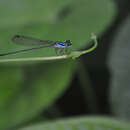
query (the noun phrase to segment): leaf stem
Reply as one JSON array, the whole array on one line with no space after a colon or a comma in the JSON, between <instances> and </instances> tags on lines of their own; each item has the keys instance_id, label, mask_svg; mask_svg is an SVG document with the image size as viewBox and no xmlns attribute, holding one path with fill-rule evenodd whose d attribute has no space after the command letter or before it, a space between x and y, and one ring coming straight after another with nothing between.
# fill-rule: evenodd
<instances>
[{"instance_id":1,"label":"leaf stem","mask_svg":"<svg viewBox=\"0 0 130 130\"><path fill-rule=\"evenodd\" d=\"M74 51L70 53L72 54L70 54L72 58L73 59L74 59L82 55L90 52L96 49L98 45L98 42L95 34L92 33L91 35L91 39L94 41L94 45L90 48L86 50L82 51Z\"/></svg>"}]
</instances>

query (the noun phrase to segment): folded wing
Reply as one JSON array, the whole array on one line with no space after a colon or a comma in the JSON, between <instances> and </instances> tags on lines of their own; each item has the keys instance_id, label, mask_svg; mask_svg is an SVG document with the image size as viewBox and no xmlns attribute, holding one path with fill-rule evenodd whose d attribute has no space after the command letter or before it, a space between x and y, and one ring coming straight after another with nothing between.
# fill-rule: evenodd
<instances>
[{"instance_id":1,"label":"folded wing","mask_svg":"<svg viewBox=\"0 0 130 130\"><path fill-rule=\"evenodd\" d=\"M42 40L35 38L34 38L27 36L19 35L15 35L12 39L13 42L20 45L51 45L52 43L52 45L56 43L55 41L46 40Z\"/></svg>"}]
</instances>

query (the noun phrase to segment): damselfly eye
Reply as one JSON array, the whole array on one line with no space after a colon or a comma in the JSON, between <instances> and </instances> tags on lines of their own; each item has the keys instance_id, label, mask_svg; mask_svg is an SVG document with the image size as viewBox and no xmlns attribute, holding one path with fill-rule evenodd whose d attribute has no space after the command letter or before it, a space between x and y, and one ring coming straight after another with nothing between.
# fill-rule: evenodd
<instances>
[{"instance_id":1,"label":"damselfly eye","mask_svg":"<svg viewBox=\"0 0 130 130\"><path fill-rule=\"evenodd\" d=\"M71 43L71 41L70 40L66 40L66 43Z\"/></svg>"}]
</instances>

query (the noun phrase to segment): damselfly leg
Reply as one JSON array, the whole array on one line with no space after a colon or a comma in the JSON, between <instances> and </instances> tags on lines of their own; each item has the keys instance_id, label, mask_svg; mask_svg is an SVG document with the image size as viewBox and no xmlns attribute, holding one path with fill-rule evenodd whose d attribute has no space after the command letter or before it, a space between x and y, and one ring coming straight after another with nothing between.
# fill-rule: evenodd
<instances>
[{"instance_id":1,"label":"damselfly leg","mask_svg":"<svg viewBox=\"0 0 130 130\"><path fill-rule=\"evenodd\" d=\"M57 56L62 55L64 55L64 48L55 48L55 51Z\"/></svg>"}]
</instances>

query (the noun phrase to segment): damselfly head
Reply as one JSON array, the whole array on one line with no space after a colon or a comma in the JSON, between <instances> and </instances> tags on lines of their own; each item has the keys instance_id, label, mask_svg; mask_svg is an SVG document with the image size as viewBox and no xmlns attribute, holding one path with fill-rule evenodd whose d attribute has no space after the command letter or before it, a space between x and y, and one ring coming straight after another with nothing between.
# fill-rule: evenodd
<instances>
[{"instance_id":1,"label":"damselfly head","mask_svg":"<svg viewBox=\"0 0 130 130\"><path fill-rule=\"evenodd\" d=\"M70 40L66 40L65 44L66 42L68 46L71 46L72 44Z\"/></svg>"}]
</instances>

